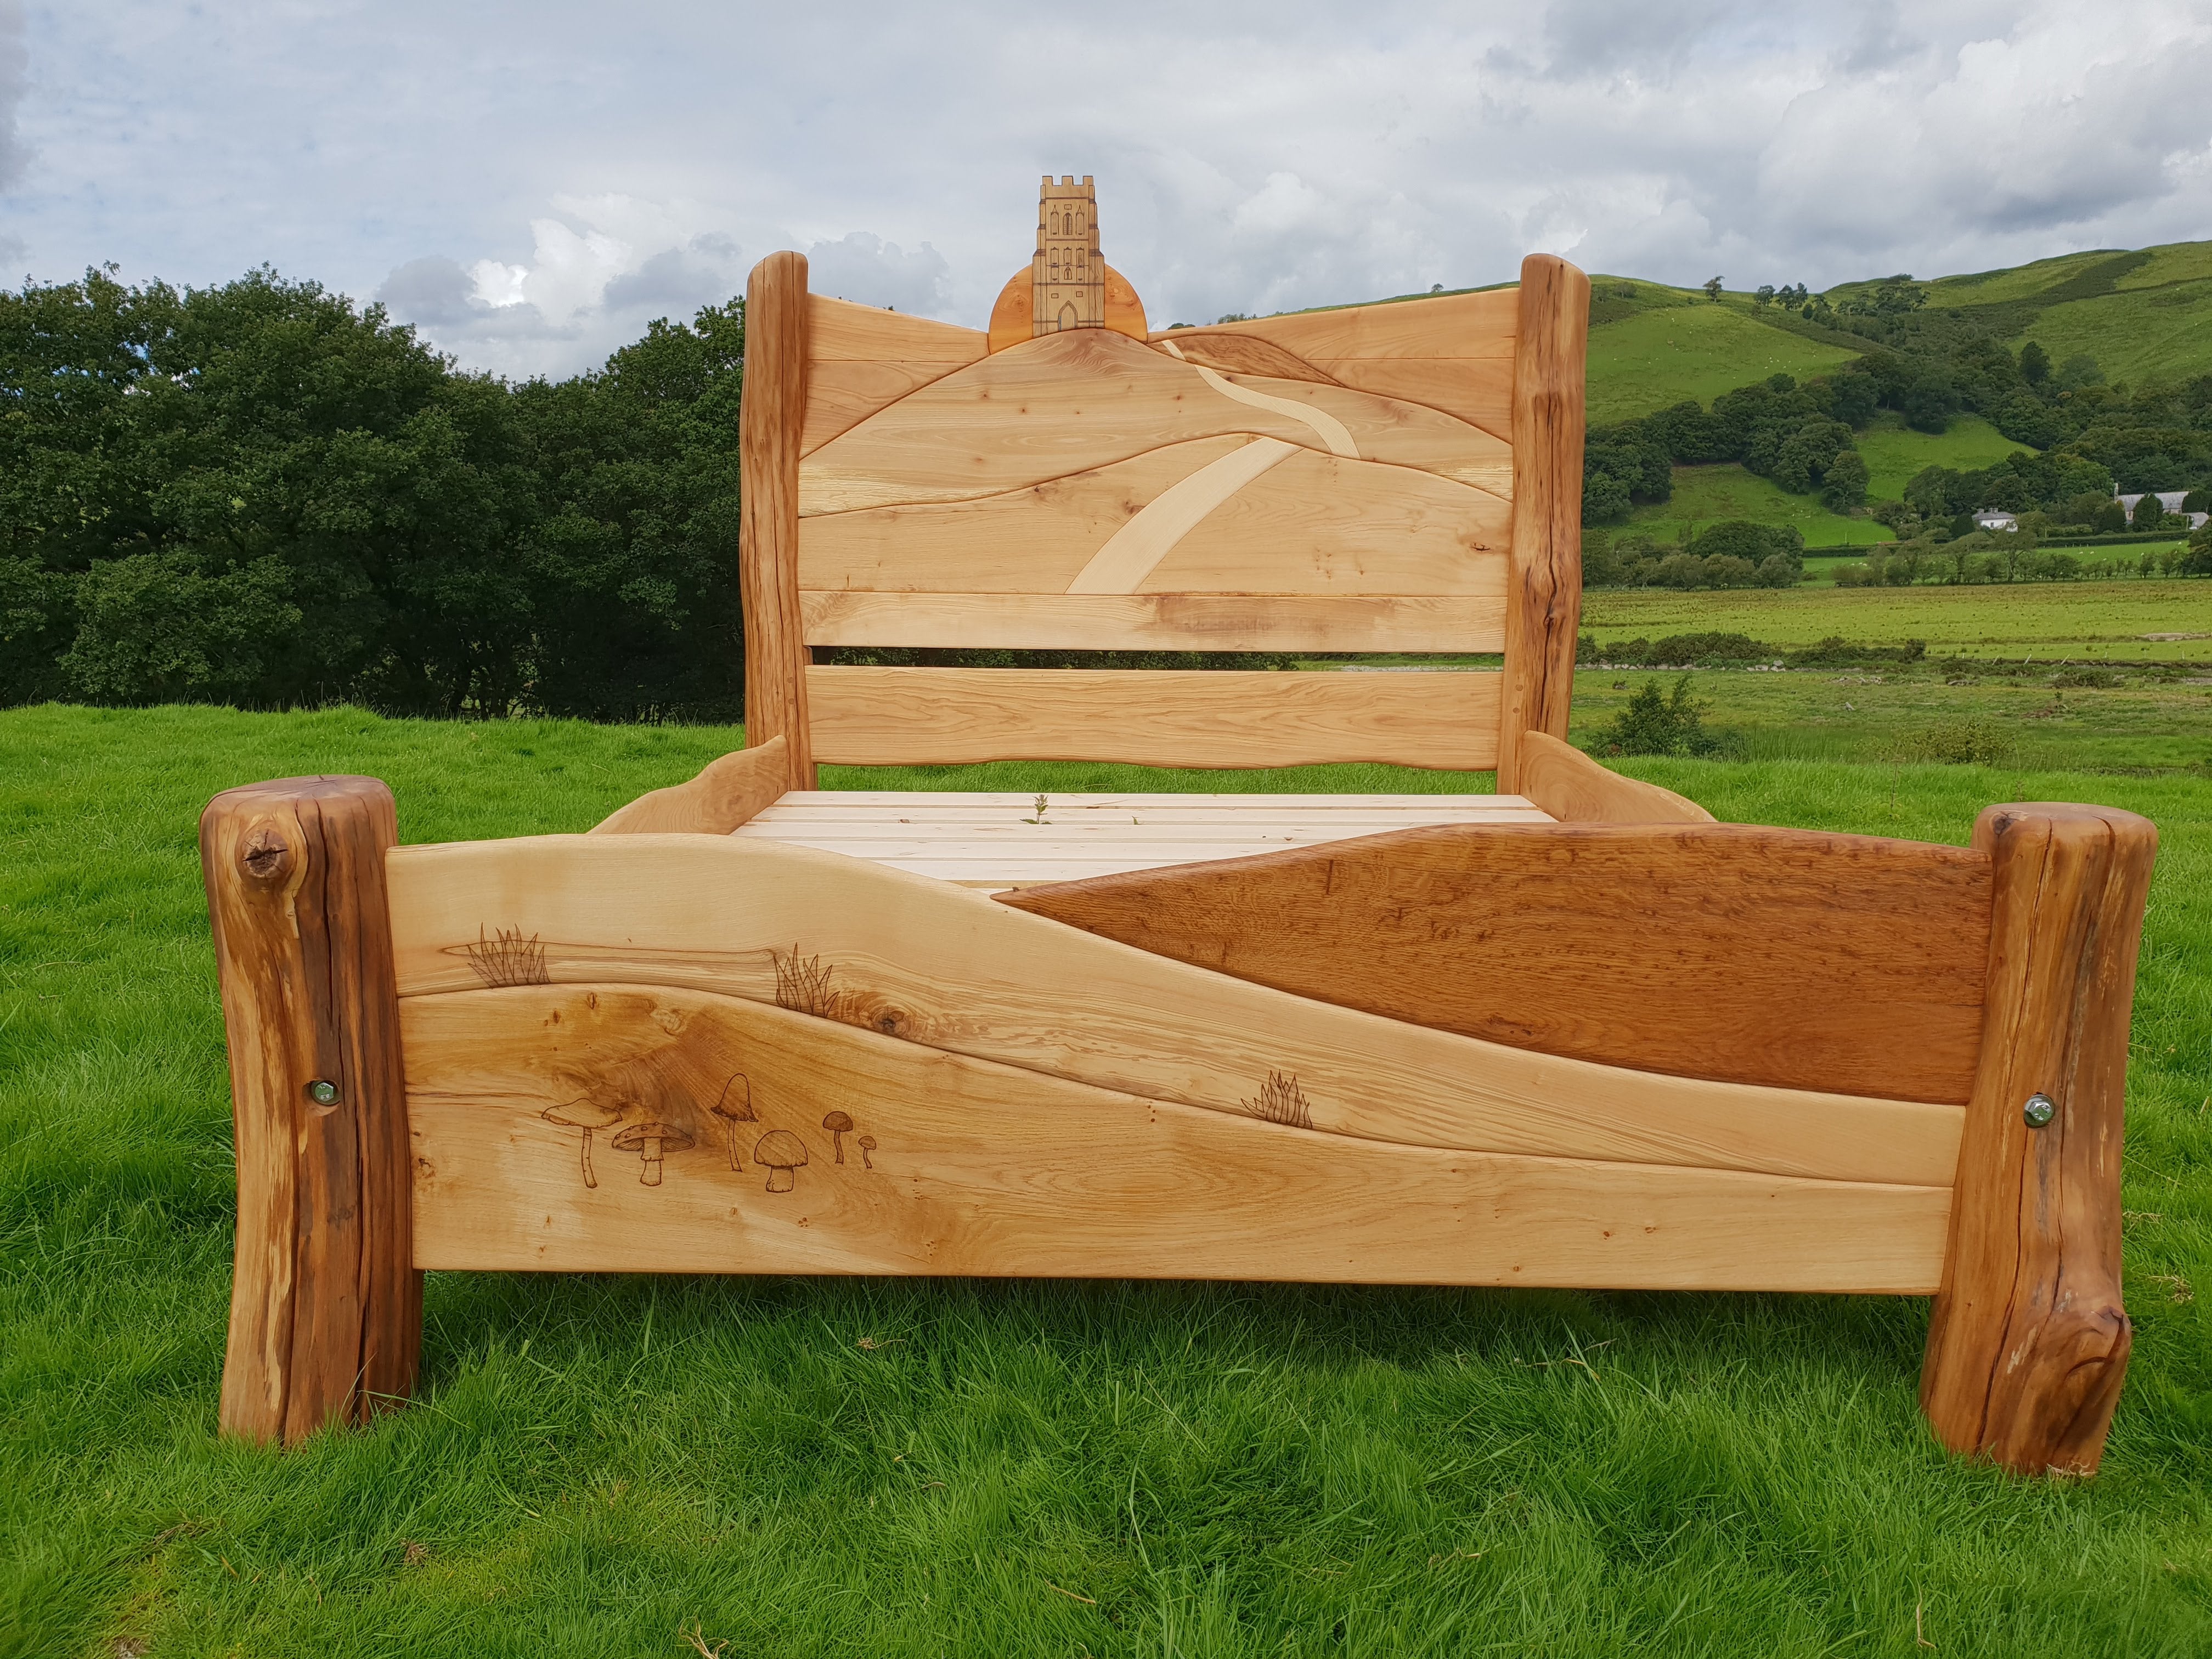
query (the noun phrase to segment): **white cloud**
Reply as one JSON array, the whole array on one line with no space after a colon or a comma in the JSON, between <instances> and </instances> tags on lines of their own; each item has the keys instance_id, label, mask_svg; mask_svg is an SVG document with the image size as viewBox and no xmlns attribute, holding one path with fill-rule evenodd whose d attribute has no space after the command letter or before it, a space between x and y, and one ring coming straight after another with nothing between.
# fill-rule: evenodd
<instances>
[{"instance_id":1,"label":"white cloud","mask_svg":"<svg viewBox=\"0 0 2212 1659\"><path fill-rule=\"evenodd\" d=\"M980 325L1000 283L1027 260L1040 173L1096 174L1105 251L1162 323L1509 279L1529 250L1674 282L1832 282L1876 272L1980 269L2094 246L2133 246L2204 234L2212 215L2212 21L2192 0L2112 0L2091 11L2058 0L1845 0L1815 11L1724 0L1556 0L1518 9L1233 0L1203 8L1128 0L1109 17L988 0L955 9L857 3L775 9L651 0L617 10L572 0L459 9L410 0L253 0L185 15L155 0L68 7L46 0L31 13L19 140L0 139L0 189L16 166L10 225L42 277L116 258L129 276L217 281L264 260L385 302L465 362L519 374L588 368L659 314L679 316L740 291L748 264L777 246L806 250L817 290ZM0 121L9 112L8 19L20 0L0 0Z\"/></svg>"}]
</instances>

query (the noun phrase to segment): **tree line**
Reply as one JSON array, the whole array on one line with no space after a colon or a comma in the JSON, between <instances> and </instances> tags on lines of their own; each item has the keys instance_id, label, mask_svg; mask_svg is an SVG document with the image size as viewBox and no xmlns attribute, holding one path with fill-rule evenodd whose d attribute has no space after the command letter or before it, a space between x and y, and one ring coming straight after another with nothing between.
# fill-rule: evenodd
<instances>
[{"instance_id":1,"label":"tree line","mask_svg":"<svg viewBox=\"0 0 2212 1659\"><path fill-rule=\"evenodd\" d=\"M0 702L62 698L112 704L201 700L271 708L352 700L399 714L568 714L599 720L737 719L742 691L742 644L736 573L738 399L744 351L743 301L701 310L689 325L659 322L595 372L555 383L464 373L381 310L264 270L207 289L121 284L107 271L0 294Z\"/></svg>"}]
</instances>

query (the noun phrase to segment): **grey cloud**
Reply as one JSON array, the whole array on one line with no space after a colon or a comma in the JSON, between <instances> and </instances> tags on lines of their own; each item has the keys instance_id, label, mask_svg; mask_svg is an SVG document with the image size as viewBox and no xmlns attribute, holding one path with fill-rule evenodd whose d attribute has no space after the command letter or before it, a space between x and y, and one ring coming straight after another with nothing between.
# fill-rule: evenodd
<instances>
[{"instance_id":1,"label":"grey cloud","mask_svg":"<svg viewBox=\"0 0 2212 1659\"><path fill-rule=\"evenodd\" d=\"M603 304L611 311L630 312L654 309L671 316L687 316L703 306L723 303L741 290L744 276L738 244L726 235L712 233L694 238L686 246L665 249L645 259L636 270L615 277L605 289Z\"/></svg>"},{"instance_id":2,"label":"grey cloud","mask_svg":"<svg viewBox=\"0 0 2212 1659\"><path fill-rule=\"evenodd\" d=\"M22 0L0 0L0 191L7 190L27 173L31 149L20 132L19 112L28 90L29 76L27 16ZM0 249L9 246L5 240L0 240Z\"/></svg>"},{"instance_id":3,"label":"grey cloud","mask_svg":"<svg viewBox=\"0 0 2212 1659\"><path fill-rule=\"evenodd\" d=\"M454 260L442 256L430 256L412 260L393 270L376 292L376 296L399 321L432 326L465 323L471 320L471 313L489 311L489 307L472 302L475 284L467 272Z\"/></svg>"},{"instance_id":4,"label":"grey cloud","mask_svg":"<svg viewBox=\"0 0 2212 1659\"><path fill-rule=\"evenodd\" d=\"M808 250L809 288L816 292L921 315L933 315L945 304L951 269L945 258L927 241L912 253L869 232L853 232L835 241L817 240ZM1027 256L1029 248L1024 247L1013 263Z\"/></svg>"}]
</instances>

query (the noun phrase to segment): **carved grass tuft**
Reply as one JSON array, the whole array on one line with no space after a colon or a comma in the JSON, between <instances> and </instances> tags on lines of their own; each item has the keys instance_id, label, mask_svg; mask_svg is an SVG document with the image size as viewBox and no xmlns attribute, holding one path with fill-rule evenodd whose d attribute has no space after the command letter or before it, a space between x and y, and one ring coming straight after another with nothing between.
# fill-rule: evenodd
<instances>
[{"instance_id":1,"label":"carved grass tuft","mask_svg":"<svg viewBox=\"0 0 2212 1659\"><path fill-rule=\"evenodd\" d=\"M842 994L830 988L836 964L823 965L818 957L801 958L795 945L788 955L769 949L775 975L775 1002L781 1007L835 1021L842 1018Z\"/></svg>"},{"instance_id":2,"label":"carved grass tuft","mask_svg":"<svg viewBox=\"0 0 2212 1659\"><path fill-rule=\"evenodd\" d=\"M1299 1087L1296 1077L1271 1072L1257 1098L1241 1100L1240 1104L1248 1114L1265 1121L1308 1130L1313 1129L1310 1104Z\"/></svg>"},{"instance_id":3,"label":"carved grass tuft","mask_svg":"<svg viewBox=\"0 0 2212 1659\"><path fill-rule=\"evenodd\" d=\"M499 929L487 939L481 927L479 941L465 948L471 967L487 988L546 984L550 982L544 951L536 933L525 939L518 929Z\"/></svg>"}]
</instances>

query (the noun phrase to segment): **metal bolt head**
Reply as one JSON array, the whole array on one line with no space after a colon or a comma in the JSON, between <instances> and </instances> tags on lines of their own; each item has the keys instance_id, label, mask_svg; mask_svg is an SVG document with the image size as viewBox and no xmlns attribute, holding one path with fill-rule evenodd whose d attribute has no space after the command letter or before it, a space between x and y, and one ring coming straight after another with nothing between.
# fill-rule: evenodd
<instances>
[{"instance_id":1,"label":"metal bolt head","mask_svg":"<svg viewBox=\"0 0 2212 1659\"><path fill-rule=\"evenodd\" d=\"M329 1080L319 1079L312 1081L307 1085L307 1094L311 1102L320 1106L336 1105L341 1097L337 1085Z\"/></svg>"},{"instance_id":2,"label":"metal bolt head","mask_svg":"<svg viewBox=\"0 0 2212 1659\"><path fill-rule=\"evenodd\" d=\"M2039 1092L2030 1096L2023 1106L2023 1120L2031 1128L2040 1128L2051 1123L2056 1116L2056 1104L2046 1096Z\"/></svg>"}]
</instances>

